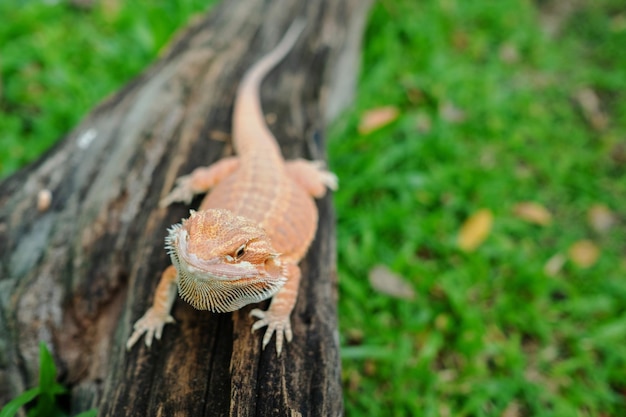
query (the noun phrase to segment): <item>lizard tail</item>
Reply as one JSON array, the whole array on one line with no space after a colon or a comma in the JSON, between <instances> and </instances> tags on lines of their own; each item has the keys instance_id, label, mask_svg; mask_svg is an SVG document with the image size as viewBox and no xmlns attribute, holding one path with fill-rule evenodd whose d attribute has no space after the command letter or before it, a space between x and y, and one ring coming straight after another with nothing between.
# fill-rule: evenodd
<instances>
[{"instance_id":1,"label":"lizard tail","mask_svg":"<svg viewBox=\"0 0 626 417\"><path fill-rule=\"evenodd\" d=\"M237 151L241 155L249 147L246 141L255 140L249 136L259 136L259 134L268 133L271 137L271 133L267 128L262 110L260 95L260 85L263 79L287 54L291 50L304 29L306 22L302 19L297 19L291 25L277 46L245 73L239 85L234 106L233 117L233 134Z\"/></svg>"}]
</instances>

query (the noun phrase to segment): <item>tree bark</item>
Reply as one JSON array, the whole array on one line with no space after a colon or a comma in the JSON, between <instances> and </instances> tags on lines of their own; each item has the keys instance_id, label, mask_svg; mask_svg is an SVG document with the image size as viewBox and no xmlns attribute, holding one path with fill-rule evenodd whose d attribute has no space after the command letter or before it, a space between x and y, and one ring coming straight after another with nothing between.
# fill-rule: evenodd
<instances>
[{"instance_id":1,"label":"tree bark","mask_svg":"<svg viewBox=\"0 0 626 417\"><path fill-rule=\"evenodd\" d=\"M97 407L102 416L190 415L285 416L304 415L333 416L342 414L342 404L337 323L334 223L330 197L319 200L320 221L317 235L302 266L303 278L292 320L294 339L277 358L273 340L264 352L261 348L261 332L251 333L250 306L228 315L197 311L179 299L172 310L177 323L165 327L163 338L148 349L142 344L127 352L124 345L133 323L148 308L161 271L170 263L163 245L167 227L188 215L189 207L179 204L160 210L158 203L172 188L175 178L230 153L229 138L232 103L241 74L277 43L295 16L307 19L307 28L287 58L268 76L262 87L263 109L287 159L302 155L312 159L324 159L323 134L328 120L350 100L355 80L361 34L370 0L321 0L310 2L291 0L227 0L182 31L162 58L127 86L92 111L81 124L40 160L0 183L0 405L37 382L39 341L44 341L52 351L63 383L71 388L71 413ZM45 193L52 194L50 205L46 204Z\"/></svg>"}]
</instances>

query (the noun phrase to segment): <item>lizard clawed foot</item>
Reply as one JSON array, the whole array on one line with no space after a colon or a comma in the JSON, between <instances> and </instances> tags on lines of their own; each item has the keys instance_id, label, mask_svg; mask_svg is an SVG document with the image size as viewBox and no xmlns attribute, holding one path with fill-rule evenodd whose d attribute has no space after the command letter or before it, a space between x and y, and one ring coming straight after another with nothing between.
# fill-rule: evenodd
<instances>
[{"instance_id":1,"label":"lizard clawed foot","mask_svg":"<svg viewBox=\"0 0 626 417\"><path fill-rule=\"evenodd\" d=\"M320 198L324 196L327 188L333 190L338 189L338 179L335 174L325 169L325 163L320 160L311 161L302 159L287 161L286 167L290 177L312 196L316 198Z\"/></svg>"},{"instance_id":2,"label":"lizard clawed foot","mask_svg":"<svg viewBox=\"0 0 626 417\"><path fill-rule=\"evenodd\" d=\"M320 171L319 175L321 180L323 184L331 190L335 191L338 189L338 185L339 181L337 175L329 171Z\"/></svg>"},{"instance_id":3,"label":"lizard clawed foot","mask_svg":"<svg viewBox=\"0 0 626 417\"><path fill-rule=\"evenodd\" d=\"M335 191L338 189L339 181L337 175L330 171L326 170L326 165L325 161L321 160L316 160L312 161L307 161L316 171L314 176L318 178L316 179L331 190Z\"/></svg>"},{"instance_id":4,"label":"lizard clawed foot","mask_svg":"<svg viewBox=\"0 0 626 417\"><path fill-rule=\"evenodd\" d=\"M289 315L286 315L274 312L271 309L266 311L258 309L253 309L250 313L250 315L259 319L252 325L252 332L266 326L268 327L264 335L262 343L262 348L264 349L271 339L273 334L276 333L276 347L277 355L280 356L283 345L283 339L287 339L287 342L291 342L293 335L291 328Z\"/></svg>"},{"instance_id":5,"label":"lizard clawed foot","mask_svg":"<svg viewBox=\"0 0 626 417\"><path fill-rule=\"evenodd\" d=\"M145 332L145 343L147 347L151 347L152 342L154 338L160 341L165 324L175 322L174 318L169 314L156 311L154 308L149 308L146 312L143 317L138 320L133 326L134 330L132 334L129 338L126 345L127 350L130 350L132 347L141 337Z\"/></svg>"},{"instance_id":6,"label":"lizard clawed foot","mask_svg":"<svg viewBox=\"0 0 626 417\"><path fill-rule=\"evenodd\" d=\"M182 202L187 204L191 203L195 193L192 186L192 175L186 175L180 177L176 179L176 185L174 189L164 198L159 202L159 207L166 207L173 203L178 202Z\"/></svg>"}]
</instances>

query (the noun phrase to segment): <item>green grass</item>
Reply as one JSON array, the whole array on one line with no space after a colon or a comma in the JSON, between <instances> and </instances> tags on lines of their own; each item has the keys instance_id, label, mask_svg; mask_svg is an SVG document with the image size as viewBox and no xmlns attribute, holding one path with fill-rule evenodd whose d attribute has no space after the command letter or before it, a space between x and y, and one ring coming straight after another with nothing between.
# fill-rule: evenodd
<instances>
[{"instance_id":1,"label":"green grass","mask_svg":"<svg viewBox=\"0 0 626 417\"><path fill-rule=\"evenodd\" d=\"M626 8L620 0L584 1L563 18L556 36L545 30L546 13L530 1L386 0L375 3L368 25L357 102L332 126L329 146L330 164L342 181L337 195L341 333L346 410L348 416L626 416L626 235L624 231L626 184ZM112 18L104 5L87 12L33 1L19 9L14 1L0 5L0 14L12 13L11 24L0 26L2 95L0 122L3 142L0 167L5 174L38 154L69 129L104 95L120 86L153 59L162 44L190 11L202 8L190 2L176 12L177 19L157 20L158 6L122 7ZM418 294L413 301L397 300L374 290L368 283L368 271L382 263L406 278ZM456 236L467 218L481 209L490 209L495 222L485 242L472 252L460 251ZM600 249L599 261L587 269L568 260L554 277L543 272L546 261L586 238ZM394 123L366 135L358 133L359 121L366 110L389 105L397 107L401 114ZM514 205L524 201L538 202L553 214L552 224L538 227L515 216ZM619 220L606 234L594 231L586 217L594 204L605 204ZM583 89L591 89L600 100L600 114L584 110L577 99ZM452 106L462 113L461 121L449 117L444 109ZM599 114L609 123L592 121ZM75 31L65 31L70 22Z\"/></svg>"},{"instance_id":2,"label":"green grass","mask_svg":"<svg viewBox=\"0 0 626 417\"><path fill-rule=\"evenodd\" d=\"M28 410L27 417L64 417L69 416L59 406L57 397L61 395L67 394L67 389L56 382L57 372L56 366L53 358L43 341L40 345L39 366L39 385L24 392L4 406L0 410L0 417L11 417L15 416L21 407L30 403L36 403ZM80 413L74 417L97 417L97 410L93 409Z\"/></svg>"},{"instance_id":3,"label":"green grass","mask_svg":"<svg viewBox=\"0 0 626 417\"><path fill-rule=\"evenodd\" d=\"M141 71L151 62L176 29L183 26L192 13L206 10L209 0L178 0L174 2L163 0L143 2L114 0L95 1L93 7L85 9L71 6L70 1L18 0L2 0L0 4L0 12L3 22L0 26L0 178L37 157L77 123L93 106Z\"/></svg>"},{"instance_id":4,"label":"green grass","mask_svg":"<svg viewBox=\"0 0 626 417\"><path fill-rule=\"evenodd\" d=\"M527 1L473 2L451 1L381 1L374 7L369 24L358 100L353 110L334 126L329 152L332 164L342 180L342 189L336 195L339 229L340 314L348 415L500 416L506 411L516 416L625 415L626 365L626 326L625 235L620 225L604 235L595 234L586 223L586 213L593 204L601 203L623 215L626 192L624 161L618 158L625 136L626 53L625 7L614 11L618 2L597 2L575 12L565 24L562 35L551 39L542 29L539 10ZM367 285L368 270L382 262L409 279L419 295L414 301L400 301L378 294ZM582 239L592 239L601 249L600 260L586 270L569 263L553 278L542 272L547 260ZM486 242L471 254L457 249L456 236L466 217L484 207L494 212L494 227ZM583 87L592 88L600 97L611 123L602 131L589 126L574 98ZM363 111L385 105L398 106L402 115L392 125L362 136L356 128ZM512 215L515 203L537 201L552 212L555 220L547 228L529 224ZM463 122L450 121L441 110L448 102L465 113ZM515 50L517 58L506 59L505 50Z\"/></svg>"}]
</instances>

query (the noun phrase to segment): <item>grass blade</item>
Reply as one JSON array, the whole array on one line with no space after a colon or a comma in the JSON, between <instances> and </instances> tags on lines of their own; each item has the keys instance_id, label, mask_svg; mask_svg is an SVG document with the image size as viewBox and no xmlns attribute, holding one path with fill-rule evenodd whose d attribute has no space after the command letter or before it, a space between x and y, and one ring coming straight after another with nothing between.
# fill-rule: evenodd
<instances>
[{"instance_id":1,"label":"grass blade","mask_svg":"<svg viewBox=\"0 0 626 417\"><path fill-rule=\"evenodd\" d=\"M22 394L12 400L4 406L0 412L0 417L11 417L15 415L21 407L25 405L34 399L40 392L40 387L36 387L22 393Z\"/></svg>"}]
</instances>

